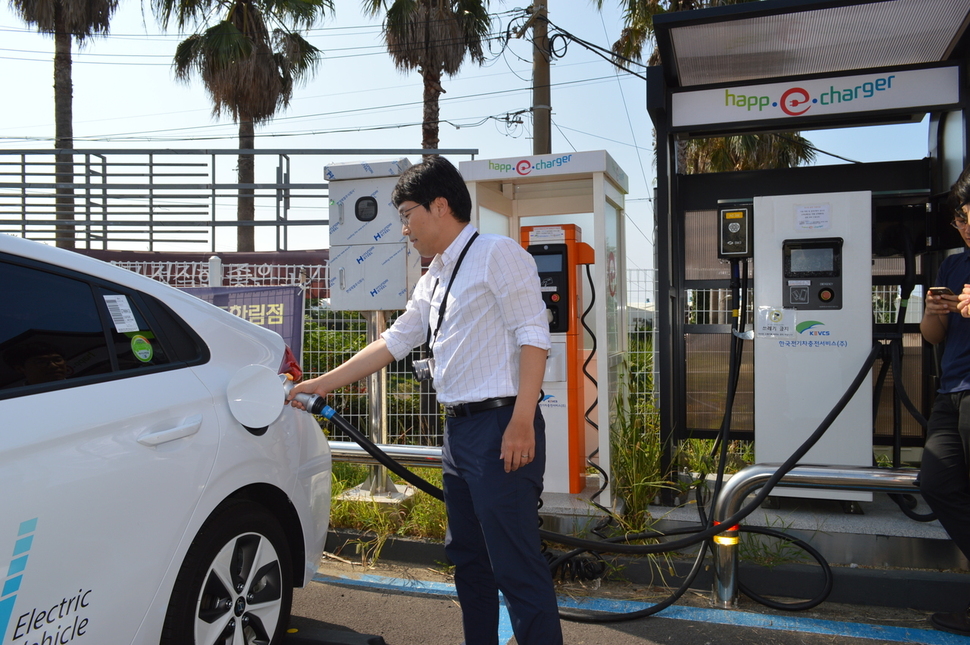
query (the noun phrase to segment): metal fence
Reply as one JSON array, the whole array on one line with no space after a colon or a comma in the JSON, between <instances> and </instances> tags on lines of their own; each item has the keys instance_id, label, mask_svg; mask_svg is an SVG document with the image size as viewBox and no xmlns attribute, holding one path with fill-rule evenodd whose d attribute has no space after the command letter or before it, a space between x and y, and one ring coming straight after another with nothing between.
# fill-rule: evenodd
<instances>
[{"instance_id":1,"label":"metal fence","mask_svg":"<svg viewBox=\"0 0 970 645\"><path fill-rule=\"evenodd\" d=\"M290 250L297 248L326 248L320 244L305 245L305 238L316 231L327 230L329 201L328 184L324 179L324 166L340 160L365 158L419 156L427 152L474 156L478 150L464 149L429 151L417 149L360 150L319 149L242 150L236 149L72 149L0 150L0 231L39 241L56 241L85 249L183 250L188 244L204 251L228 246L240 225L254 227L259 248ZM237 166L242 155L253 157L255 183L239 183ZM242 197L251 198L254 208L254 221L237 222L237 205Z\"/></svg>"},{"instance_id":2,"label":"metal fence","mask_svg":"<svg viewBox=\"0 0 970 645\"><path fill-rule=\"evenodd\" d=\"M305 328L302 364L306 378L314 377L340 364L365 345L366 321L358 312L333 311L324 297L323 286L327 279L327 267L307 265L264 265L227 263L222 265L222 280L217 282L227 286L274 286L300 284L305 288ZM391 365L387 373L386 403L389 443L436 446L441 444L443 433L443 417L433 393L412 377L410 363L422 353L418 348L408 357ZM631 394L652 402L655 379L652 305L655 285L653 271L631 270L628 276L629 301L637 303L629 312L631 338L629 355ZM123 261L114 264L176 287L210 286L210 265L205 262L154 262ZM365 380L331 394L329 404L358 428L366 428L369 422L369 408ZM333 440L350 440L334 428L328 428ZM388 316L388 324L392 323L396 314Z\"/></svg>"},{"instance_id":3,"label":"metal fence","mask_svg":"<svg viewBox=\"0 0 970 645\"><path fill-rule=\"evenodd\" d=\"M323 181L323 158L293 169L293 157L319 157L323 151L153 150L16 150L0 151L0 231L38 240L69 242L85 249L132 248L132 243L152 251L173 244L197 244L202 249L215 249L217 230L233 236L236 226L236 205L243 190L252 195L256 220L245 225L273 228L276 250L288 249L287 232L291 226L319 226L327 224L327 183ZM240 152L251 153L255 161L255 183L239 184L236 167ZM294 180L294 171L307 178L301 182Z\"/></svg>"}]
</instances>

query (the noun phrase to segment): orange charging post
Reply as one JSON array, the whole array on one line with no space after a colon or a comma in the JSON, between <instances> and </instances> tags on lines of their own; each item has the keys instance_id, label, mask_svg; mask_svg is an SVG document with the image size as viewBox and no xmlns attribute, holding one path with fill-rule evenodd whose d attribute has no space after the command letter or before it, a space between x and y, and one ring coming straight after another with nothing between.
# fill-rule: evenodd
<instances>
[{"instance_id":1,"label":"orange charging post","mask_svg":"<svg viewBox=\"0 0 970 645\"><path fill-rule=\"evenodd\" d=\"M548 311L552 343L543 384L543 398L540 404L546 423L547 457L545 480L547 490L581 493L585 485L584 477L586 469L585 441L586 421L583 364L585 359L584 332L580 319L583 311L583 280L581 266L594 263L594 250L581 240L581 229L573 224L529 226L520 228L521 244L534 256L539 274L543 300Z\"/></svg>"}]
</instances>

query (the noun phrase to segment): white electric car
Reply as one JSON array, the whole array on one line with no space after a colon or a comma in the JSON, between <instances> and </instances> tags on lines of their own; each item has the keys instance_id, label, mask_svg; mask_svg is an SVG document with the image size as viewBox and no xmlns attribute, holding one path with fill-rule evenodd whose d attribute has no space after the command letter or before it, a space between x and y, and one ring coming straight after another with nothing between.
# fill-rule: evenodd
<instances>
[{"instance_id":1,"label":"white electric car","mask_svg":"<svg viewBox=\"0 0 970 645\"><path fill-rule=\"evenodd\" d=\"M292 357L279 336L166 285L76 253L0 234L0 641L3 645L159 643L181 645L280 643L288 620L293 586L304 586L316 570L329 525L331 461L325 436L312 416L285 405L280 373ZM269 380L250 377L268 372Z\"/></svg>"}]
</instances>

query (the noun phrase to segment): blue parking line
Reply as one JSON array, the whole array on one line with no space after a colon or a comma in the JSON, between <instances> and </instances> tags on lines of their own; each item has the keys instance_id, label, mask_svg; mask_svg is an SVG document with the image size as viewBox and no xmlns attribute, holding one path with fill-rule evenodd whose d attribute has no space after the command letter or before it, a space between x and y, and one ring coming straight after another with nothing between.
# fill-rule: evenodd
<instances>
[{"instance_id":1,"label":"blue parking line","mask_svg":"<svg viewBox=\"0 0 970 645\"><path fill-rule=\"evenodd\" d=\"M452 597L458 597L454 584L440 583L410 579L395 578L366 574L352 577L346 576L326 576L318 573L314 575L313 581L323 583L333 583L411 593ZM499 621L499 643L506 644L513 638L514 634L509 613L502 597L502 608Z\"/></svg>"},{"instance_id":2,"label":"blue parking line","mask_svg":"<svg viewBox=\"0 0 970 645\"><path fill-rule=\"evenodd\" d=\"M738 611L673 605L656 616L668 619L785 631L877 640L888 643L907 643L931 645L966 645L967 641L965 637L940 631L833 621L794 616L769 615ZM333 583L410 593L456 597L454 585L450 584L365 574L360 576L329 576L318 574L312 580L323 583ZM614 613L627 613L652 607L653 603L595 598L578 599L559 597L559 606L564 607ZM506 611L501 611L499 642L506 643L512 638L511 622Z\"/></svg>"}]
</instances>

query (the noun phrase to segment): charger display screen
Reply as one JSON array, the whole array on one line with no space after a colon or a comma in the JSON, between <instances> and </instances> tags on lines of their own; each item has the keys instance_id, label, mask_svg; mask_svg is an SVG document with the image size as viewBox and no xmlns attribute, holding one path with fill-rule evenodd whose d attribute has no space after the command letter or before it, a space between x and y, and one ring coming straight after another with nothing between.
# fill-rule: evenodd
<instances>
[{"instance_id":1,"label":"charger display screen","mask_svg":"<svg viewBox=\"0 0 970 645\"><path fill-rule=\"evenodd\" d=\"M841 276L841 251L843 242L842 238L817 238L815 239L785 240L783 244L783 270L786 278L830 277Z\"/></svg>"},{"instance_id":2,"label":"charger display screen","mask_svg":"<svg viewBox=\"0 0 970 645\"><path fill-rule=\"evenodd\" d=\"M550 317L550 332L556 333L569 331L569 305L572 294L570 288L569 262L567 256L567 248L565 244L528 245L527 250L532 255L536 265L539 277L541 295Z\"/></svg>"},{"instance_id":3,"label":"charger display screen","mask_svg":"<svg viewBox=\"0 0 970 645\"><path fill-rule=\"evenodd\" d=\"M783 306L792 308L810 310L842 309L842 238L809 238L805 239L785 240L783 244Z\"/></svg>"},{"instance_id":4,"label":"charger display screen","mask_svg":"<svg viewBox=\"0 0 970 645\"><path fill-rule=\"evenodd\" d=\"M563 270L563 255L557 253L555 254L537 254L533 255L536 263L538 272L543 273L559 272Z\"/></svg>"},{"instance_id":5,"label":"charger display screen","mask_svg":"<svg viewBox=\"0 0 970 645\"><path fill-rule=\"evenodd\" d=\"M834 269L834 263L835 253L833 248L791 248L790 265L790 271L793 273L815 273L832 272Z\"/></svg>"}]
</instances>

